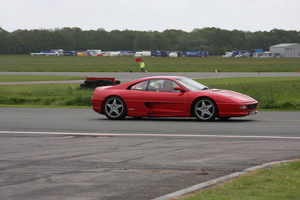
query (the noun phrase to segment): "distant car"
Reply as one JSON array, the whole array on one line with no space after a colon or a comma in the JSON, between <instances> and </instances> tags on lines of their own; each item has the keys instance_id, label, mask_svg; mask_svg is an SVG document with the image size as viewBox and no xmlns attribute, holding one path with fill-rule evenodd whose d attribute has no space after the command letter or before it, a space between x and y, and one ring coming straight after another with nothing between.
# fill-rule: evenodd
<instances>
[{"instance_id":1,"label":"distant car","mask_svg":"<svg viewBox=\"0 0 300 200\"><path fill-rule=\"evenodd\" d=\"M105 86L97 87L94 92L91 101L93 110L100 114L104 114L108 119L117 120L124 119L126 116L131 117L195 117L199 120L204 121L210 121L216 118L226 120L232 117L241 117L249 115L253 115L257 113L258 103L256 100L246 95L232 91L217 89L212 89L204 85L189 78L180 76L156 76L154 77L149 77L113 86ZM170 84L172 88L165 88Z\"/></svg>"}]
</instances>

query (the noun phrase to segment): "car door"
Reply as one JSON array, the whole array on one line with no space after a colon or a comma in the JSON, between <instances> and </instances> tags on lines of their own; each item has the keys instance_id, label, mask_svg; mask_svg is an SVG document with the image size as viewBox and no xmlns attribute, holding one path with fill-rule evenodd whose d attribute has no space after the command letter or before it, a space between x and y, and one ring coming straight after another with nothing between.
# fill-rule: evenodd
<instances>
[{"instance_id":1,"label":"car door","mask_svg":"<svg viewBox=\"0 0 300 200\"><path fill-rule=\"evenodd\" d=\"M183 92L178 90L173 90L172 92L166 91L163 89L163 85L165 81L171 81L173 85L173 89L175 87L179 87L176 83L171 80L165 79L152 79L149 83L147 89L143 92L142 97L142 101L148 115L159 116L180 116L183 114L188 112L187 97L187 92Z\"/></svg>"},{"instance_id":2,"label":"car door","mask_svg":"<svg viewBox=\"0 0 300 200\"><path fill-rule=\"evenodd\" d=\"M127 112L128 116L138 116L136 115L144 116L146 115L144 106L142 100L142 96L146 89L149 81L147 80L135 84L133 85L121 95L125 99L127 108Z\"/></svg>"}]
</instances>

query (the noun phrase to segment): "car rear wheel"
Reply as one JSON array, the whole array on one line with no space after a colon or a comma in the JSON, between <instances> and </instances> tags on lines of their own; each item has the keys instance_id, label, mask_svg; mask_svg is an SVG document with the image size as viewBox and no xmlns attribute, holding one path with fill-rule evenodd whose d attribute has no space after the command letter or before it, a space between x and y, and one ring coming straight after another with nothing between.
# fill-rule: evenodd
<instances>
[{"instance_id":1,"label":"car rear wheel","mask_svg":"<svg viewBox=\"0 0 300 200\"><path fill-rule=\"evenodd\" d=\"M215 103L212 99L208 98L201 98L197 100L196 100L193 107L194 117L195 115L197 119L203 121L211 121L215 119L217 115L217 107Z\"/></svg>"},{"instance_id":2,"label":"car rear wheel","mask_svg":"<svg viewBox=\"0 0 300 200\"><path fill-rule=\"evenodd\" d=\"M104 103L104 109L103 107L104 115L109 119L117 120L124 119L126 116L126 107L125 103L120 97L112 96L108 98L107 98Z\"/></svg>"}]
</instances>

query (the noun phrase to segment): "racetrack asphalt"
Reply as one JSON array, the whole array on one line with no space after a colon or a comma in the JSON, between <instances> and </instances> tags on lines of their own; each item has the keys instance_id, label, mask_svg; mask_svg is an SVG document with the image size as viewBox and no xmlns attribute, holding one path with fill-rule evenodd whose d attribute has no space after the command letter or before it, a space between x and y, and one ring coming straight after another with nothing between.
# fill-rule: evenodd
<instances>
[{"instance_id":1,"label":"racetrack asphalt","mask_svg":"<svg viewBox=\"0 0 300 200\"><path fill-rule=\"evenodd\" d=\"M127 73L123 72L113 73L89 73L81 72L83 73L55 72L56 73L48 72L0 72L0 75L45 75L68 76L96 77L114 77L120 81L125 82L148 76L156 76L175 75L186 76L194 79L209 78L234 77L296 77L300 76L300 73L144 73ZM199 190L204 187L215 184L218 182L222 182L226 180L234 178L240 175L256 169L267 167L272 164L286 161L280 161L276 162L272 162L248 168L242 171L227 175L192 186L160 197L154 198L156 200L164 200L185 194L194 191ZM5 83L0 83L1 85L20 84L50 84L81 83L81 80L77 80L73 81L55 81L33 82Z\"/></svg>"},{"instance_id":2,"label":"racetrack asphalt","mask_svg":"<svg viewBox=\"0 0 300 200\"><path fill-rule=\"evenodd\" d=\"M256 115L226 121L200 122L194 119L184 118L155 118L135 119L129 118L116 122L94 112L90 109L32 108L1 108L0 121L0 150L1 154L0 165L0 177L4 180L0 184L0 195L10 200L25 199L97 199L110 200L121 199L128 200L146 200L158 198L167 198L174 194L181 195L192 190L197 190L205 184L213 184L228 178L234 178L237 173L243 172L247 169L271 162L296 159L299 155L299 112L260 112Z\"/></svg>"}]
</instances>

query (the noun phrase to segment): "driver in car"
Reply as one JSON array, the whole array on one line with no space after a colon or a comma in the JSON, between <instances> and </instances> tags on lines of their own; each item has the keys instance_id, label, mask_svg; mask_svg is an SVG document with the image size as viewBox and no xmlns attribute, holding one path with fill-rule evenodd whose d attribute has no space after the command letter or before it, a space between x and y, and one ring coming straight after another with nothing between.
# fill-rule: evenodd
<instances>
[{"instance_id":1,"label":"driver in car","mask_svg":"<svg viewBox=\"0 0 300 200\"><path fill-rule=\"evenodd\" d=\"M173 84L172 81L168 80L165 80L163 83L163 89L160 91L165 92L174 92Z\"/></svg>"}]
</instances>

